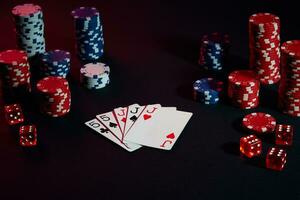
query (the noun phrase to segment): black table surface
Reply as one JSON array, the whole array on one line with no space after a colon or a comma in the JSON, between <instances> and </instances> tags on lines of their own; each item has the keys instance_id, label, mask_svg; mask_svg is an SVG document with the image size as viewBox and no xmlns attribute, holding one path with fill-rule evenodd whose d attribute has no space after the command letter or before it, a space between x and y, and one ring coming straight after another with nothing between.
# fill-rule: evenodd
<instances>
[{"instance_id":1,"label":"black table surface","mask_svg":"<svg viewBox=\"0 0 300 200\"><path fill-rule=\"evenodd\" d=\"M18 144L16 128L9 127L4 120L2 107L6 102L1 97L0 133L0 199L180 199L300 199L300 193L300 139L298 133L300 129L299 120L282 114L276 107L276 86L262 87L260 107L250 110L240 110L223 101L217 106L206 106L193 101L191 97L191 85L195 80L208 75L225 80L228 72L234 69L242 69L248 67L248 17L255 12L272 12L281 18L282 41L300 38L300 23L297 5L291 1L275 1L265 0L243 1L175 1L130 1L66 0L58 1L34 0L30 2L43 6L47 49L65 49L75 55L75 46L73 22L69 11L80 6L96 6L101 13L104 29L106 62L111 66L111 83L107 88L94 92L89 91L81 87L78 81L80 64L76 57L72 57L72 72L69 78L72 92L72 110L66 117L54 119L42 115L35 111L33 103L27 101L25 108L26 122L36 124L38 129L39 147L30 151L22 149ZM84 123L99 114L120 106L126 106L133 103L146 104L160 103L164 106L176 106L178 110L193 112L193 116L171 151L164 151L146 147L132 153L128 152L101 136L93 133ZM295 125L295 135L292 147L287 149L288 155L286 168L281 173L265 169L265 157L267 148L275 144L271 138L265 138L263 145L263 154L259 159L247 160L239 155L239 139L248 133L239 127L242 116L254 111L270 112L279 122ZM216 74L208 74L199 69L197 62L200 35L216 31L228 33L231 37L230 65L224 72ZM0 5L0 50L11 49L16 47L13 21L10 14L11 8L17 4L28 2L23 0L15 1L1 0Z\"/></svg>"}]
</instances>

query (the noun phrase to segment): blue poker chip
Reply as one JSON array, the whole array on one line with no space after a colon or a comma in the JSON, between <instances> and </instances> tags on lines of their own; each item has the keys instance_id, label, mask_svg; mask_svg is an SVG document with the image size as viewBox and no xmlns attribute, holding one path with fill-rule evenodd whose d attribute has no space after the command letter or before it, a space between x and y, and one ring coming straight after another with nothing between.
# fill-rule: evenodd
<instances>
[{"instance_id":1,"label":"blue poker chip","mask_svg":"<svg viewBox=\"0 0 300 200\"><path fill-rule=\"evenodd\" d=\"M228 35L224 35L217 33L213 33L209 35L204 35L201 40L200 55L198 63L206 69L211 70L217 71L222 70L226 59L226 55L228 54L229 42L229 37Z\"/></svg>"},{"instance_id":2,"label":"blue poker chip","mask_svg":"<svg viewBox=\"0 0 300 200\"><path fill-rule=\"evenodd\" d=\"M49 51L44 53L41 57L42 63L42 65L40 69L41 76L43 77L51 75L54 76L61 76L65 78L68 74L70 70L70 61L71 57L69 52L61 50L52 50L54 51Z\"/></svg>"},{"instance_id":3,"label":"blue poker chip","mask_svg":"<svg viewBox=\"0 0 300 200\"><path fill-rule=\"evenodd\" d=\"M210 78L202 78L204 79L197 80L193 85L194 97L195 101L200 102L206 104L215 104L219 102L220 96L221 91L222 93L223 87L223 82L215 80L216 79Z\"/></svg>"}]
</instances>

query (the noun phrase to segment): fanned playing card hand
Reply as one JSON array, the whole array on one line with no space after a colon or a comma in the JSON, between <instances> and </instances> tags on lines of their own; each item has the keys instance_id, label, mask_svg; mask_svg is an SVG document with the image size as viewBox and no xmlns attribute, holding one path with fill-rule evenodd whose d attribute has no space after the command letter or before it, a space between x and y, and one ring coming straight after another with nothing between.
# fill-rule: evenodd
<instances>
[{"instance_id":1,"label":"fanned playing card hand","mask_svg":"<svg viewBox=\"0 0 300 200\"><path fill-rule=\"evenodd\" d=\"M89 127L125 149L130 152L134 151L143 146L152 147L167 150L171 149L191 117L193 113L178 111L177 112L176 107L163 107L159 104L141 106L137 104L134 104L127 107L123 107L115 108L113 111L97 115L96 118L85 123Z\"/></svg>"}]
</instances>

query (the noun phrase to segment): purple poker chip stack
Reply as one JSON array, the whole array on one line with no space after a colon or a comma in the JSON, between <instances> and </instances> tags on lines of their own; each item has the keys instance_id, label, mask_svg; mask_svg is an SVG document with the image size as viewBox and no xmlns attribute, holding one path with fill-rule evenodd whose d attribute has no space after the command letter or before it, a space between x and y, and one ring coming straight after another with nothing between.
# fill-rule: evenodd
<instances>
[{"instance_id":1,"label":"purple poker chip stack","mask_svg":"<svg viewBox=\"0 0 300 200\"><path fill-rule=\"evenodd\" d=\"M77 44L76 42L77 53L80 60L86 62L91 62L99 60L102 56L104 52L104 48L103 29L100 18L100 15L97 9L93 7L81 7L73 10L71 14L74 20L75 29Z\"/></svg>"},{"instance_id":2,"label":"purple poker chip stack","mask_svg":"<svg viewBox=\"0 0 300 200\"><path fill-rule=\"evenodd\" d=\"M42 64L40 69L41 75L42 77L53 76L60 76L64 78L66 78L70 70L70 61L71 57L69 52L61 50L52 50L54 51L49 51L44 53L42 56Z\"/></svg>"}]
</instances>

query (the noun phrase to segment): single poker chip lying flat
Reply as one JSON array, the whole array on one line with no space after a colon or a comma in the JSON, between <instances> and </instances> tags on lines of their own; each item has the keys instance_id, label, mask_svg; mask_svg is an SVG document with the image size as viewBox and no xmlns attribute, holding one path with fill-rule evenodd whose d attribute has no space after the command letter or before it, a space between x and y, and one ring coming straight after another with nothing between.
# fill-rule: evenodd
<instances>
[{"instance_id":1,"label":"single poker chip lying flat","mask_svg":"<svg viewBox=\"0 0 300 200\"><path fill-rule=\"evenodd\" d=\"M253 112L255 113L251 113L245 116L242 121L243 126L248 129L257 133L271 133L275 130L276 124L276 119L269 114L265 113L257 112Z\"/></svg>"}]
</instances>

